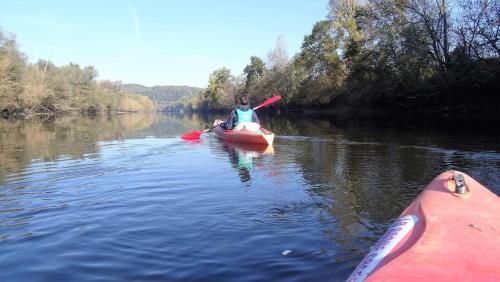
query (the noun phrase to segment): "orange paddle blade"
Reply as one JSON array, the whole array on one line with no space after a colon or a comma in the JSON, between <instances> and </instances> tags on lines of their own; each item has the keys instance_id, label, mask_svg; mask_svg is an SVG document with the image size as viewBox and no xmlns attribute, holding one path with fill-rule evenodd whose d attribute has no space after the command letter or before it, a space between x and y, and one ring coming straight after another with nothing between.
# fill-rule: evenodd
<instances>
[{"instance_id":1,"label":"orange paddle blade","mask_svg":"<svg viewBox=\"0 0 500 282\"><path fill-rule=\"evenodd\" d=\"M193 132L189 132L181 136L182 139L185 140L195 140L200 139L201 134L205 132L203 131L195 131Z\"/></svg>"}]
</instances>

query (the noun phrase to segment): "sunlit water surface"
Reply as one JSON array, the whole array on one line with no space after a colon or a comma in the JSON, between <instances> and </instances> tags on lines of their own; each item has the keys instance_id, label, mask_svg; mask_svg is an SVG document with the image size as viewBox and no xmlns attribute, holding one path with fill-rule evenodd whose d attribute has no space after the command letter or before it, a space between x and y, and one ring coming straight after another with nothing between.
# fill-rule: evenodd
<instances>
[{"instance_id":1,"label":"sunlit water surface","mask_svg":"<svg viewBox=\"0 0 500 282\"><path fill-rule=\"evenodd\" d=\"M469 174L498 194L500 190L500 155L499 136L483 134L455 134L352 127L342 128L327 120L307 120L262 117L263 125L277 134L273 148L244 147L223 143L207 132L199 142L185 142L178 137L184 133L209 127L209 119L196 116L157 115L153 116L123 115L98 118L67 117L50 122L30 121L0 121L0 281L335 281L345 279L394 219L437 174L448 169L458 169Z\"/></svg>"}]
</instances>

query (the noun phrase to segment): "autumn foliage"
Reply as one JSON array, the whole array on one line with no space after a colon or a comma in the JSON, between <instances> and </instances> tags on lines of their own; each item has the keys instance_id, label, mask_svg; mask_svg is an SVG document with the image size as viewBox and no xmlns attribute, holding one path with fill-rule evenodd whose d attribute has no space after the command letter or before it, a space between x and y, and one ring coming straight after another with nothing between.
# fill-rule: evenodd
<instances>
[{"instance_id":1,"label":"autumn foliage","mask_svg":"<svg viewBox=\"0 0 500 282\"><path fill-rule=\"evenodd\" d=\"M28 63L25 55L18 50L14 37L6 35L0 31L0 115L6 116L17 115L44 114L54 114L75 111L90 113L121 111L133 112L144 111L156 111L156 106L149 98L123 91L119 82L101 81L96 81L97 71L93 66L82 67L73 63L63 66L55 66L51 61L41 60L35 63Z\"/></svg>"}]
</instances>

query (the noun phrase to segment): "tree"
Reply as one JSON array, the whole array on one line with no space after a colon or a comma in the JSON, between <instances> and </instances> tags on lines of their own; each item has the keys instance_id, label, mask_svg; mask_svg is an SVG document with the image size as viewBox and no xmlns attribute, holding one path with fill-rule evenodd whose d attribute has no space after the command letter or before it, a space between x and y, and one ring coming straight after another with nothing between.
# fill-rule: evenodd
<instances>
[{"instance_id":1,"label":"tree","mask_svg":"<svg viewBox=\"0 0 500 282\"><path fill-rule=\"evenodd\" d=\"M250 59L250 64L245 67L243 72L246 75L245 88L247 91L256 83L258 79L262 77L266 70L265 65L262 59L256 56L252 56Z\"/></svg>"},{"instance_id":2,"label":"tree","mask_svg":"<svg viewBox=\"0 0 500 282\"><path fill-rule=\"evenodd\" d=\"M429 66L433 63L429 51L425 29L422 24L410 22L407 10L407 0L372 0L366 5L357 7L356 19L363 36L362 45L357 56L349 66L349 76L347 85L348 91L363 99L377 99L379 95L389 96L403 93L409 89L417 87L432 72Z\"/></svg>"},{"instance_id":3,"label":"tree","mask_svg":"<svg viewBox=\"0 0 500 282\"><path fill-rule=\"evenodd\" d=\"M329 0L329 6L330 10L328 16L333 29L333 35L338 45L337 47L340 54L344 56L347 59L354 56L358 53L360 42L364 39L364 35L358 25L358 21L357 19L359 11L359 5L357 0Z\"/></svg>"},{"instance_id":4,"label":"tree","mask_svg":"<svg viewBox=\"0 0 500 282\"><path fill-rule=\"evenodd\" d=\"M14 35L4 35L0 29L0 112L8 112L15 111L22 107L19 100L19 96L23 91L22 82L26 63L26 59L23 53L18 50Z\"/></svg>"},{"instance_id":5,"label":"tree","mask_svg":"<svg viewBox=\"0 0 500 282\"><path fill-rule=\"evenodd\" d=\"M324 103L328 102L335 91L342 83L346 76L345 69L345 65L339 54L339 44L333 36L333 27L329 20L316 22L313 28L311 34L304 37L301 51L297 57L295 63L297 68L303 67L307 78L302 89L302 98L307 103Z\"/></svg>"},{"instance_id":6,"label":"tree","mask_svg":"<svg viewBox=\"0 0 500 282\"><path fill-rule=\"evenodd\" d=\"M269 68L264 78L261 82L260 87L256 89L256 96L261 100L274 96L280 95L287 104L292 103L297 95L299 87L303 80L303 76L299 76L292 61L292 63L288 57L286 44L283 37L279 36L276 43L275 49L268 53L268 61Z\"/></svg>"},{"instance_id":7,"label":"tree","mask_svg":"<svg viewBox=\"0 0 500 282\"><path fill-rule=\"evenodd\" d=\"M283 36L279 36L276 41L276 45L275 49L268 53L268 58L269 66L271 70L278 70L282 69L286 67L289 61L287 53L287 46Z\"/></svg>"},{"instance_id":8,"label":"tree","mask_svg":"<svg viewBox=\"0 0 500 282\"><path fill-rule=\"evenodd\" d=\"M451 24L449 18L450 12L448 2L447 0L409 0L407 7L409 19L413 24L421 25L426 32L426 38L429 45L429 51L435 63L440 70L445 71L451 65L450 54L451 45L450 38L450 26Z\"/></svg>"},{"instance_id":9,"label":"tree","mask_svg":"<svg viewBox=\"0 0 500 282\"><path fill-rule=\"evenodd\" d=\"M329 21L326 20L315 23L311 34L304 37L301 53L300 53L298 58L305 67L312 79L323 75L327 75L339 67L341 60L337 50L339 46L338 42L333 39L332 32L332 27Z\"/></svg>"},{"instance_id":10,"label":"tree","mask_svg":"<svg viewBox=\"0 0 500 282\"><path fill-rule=\"evenodd\" d=\"M463 48L467 56L475 59L500 58L500 52L499 40L500 32L500 0L460 0L458 3L460 17L456 22L456 34L458 38L458 44Z\"/></svg>"},{"instance_id":11,"label":"tree","mask_svg":"<svg viewBox=\"0 0 500 282\"><path fill-rule=\"evenodd\" d=\"M207 106L212 109L218 109L221 107L223 99L225 87L231 76L230 70L224 67L214 71L209 77L209 83L206 89L203 94L203 98L208 104Z\"/></svg>"}]
</instances>

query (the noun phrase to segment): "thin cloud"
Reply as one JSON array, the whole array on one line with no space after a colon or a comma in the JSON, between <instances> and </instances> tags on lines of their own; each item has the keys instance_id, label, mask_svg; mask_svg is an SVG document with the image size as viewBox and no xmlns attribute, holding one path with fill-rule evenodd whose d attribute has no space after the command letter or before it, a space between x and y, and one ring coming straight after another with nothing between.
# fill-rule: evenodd
<instances>
[{"instance_id":1,"label":"thin cloud","mask_svg":"<svg viewBox=\"0 0 500 282\"><path fill-rule=\"evenodd\" d=\"M136 40L140 43L142 43L142 38L140 29L140 25L139 20L136 14L135 9L134 3L132 0L128 0L130 1L127 1L127 6L128 8L134 24L135 34Z\"/></svg>"}]
</instances>

